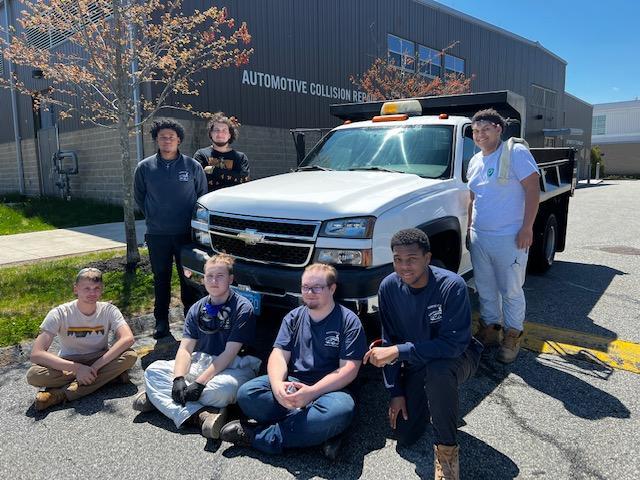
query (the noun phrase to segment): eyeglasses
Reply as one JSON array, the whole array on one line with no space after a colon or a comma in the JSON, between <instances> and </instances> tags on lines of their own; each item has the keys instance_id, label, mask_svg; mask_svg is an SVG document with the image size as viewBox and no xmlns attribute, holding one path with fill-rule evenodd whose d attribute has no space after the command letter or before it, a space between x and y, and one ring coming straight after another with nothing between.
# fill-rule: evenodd
<instances>
[{"instance_id":1,"label":"eyeglasses","mask_svg":"<svg viewBox=\"0 0 640 480\"><path fill-rule=\"evenodd\" d=\"M156 138L158 138L158 141L165 142L173 142L178 140L178 136L160 136Z\"/></svg>"},{"instance_id":2,"label":"eyeglasses","mask_svg":"<svg viewBox=\"0 0 640 480\"><path fill-rule=\"evenodd\" d=\"M311 293L317 294L321 293L324 289L328 287L328 285L316 285L312 286L302 285L301 287L301 291L303 294L313 292Z\"/></svg>"}]
</instances>

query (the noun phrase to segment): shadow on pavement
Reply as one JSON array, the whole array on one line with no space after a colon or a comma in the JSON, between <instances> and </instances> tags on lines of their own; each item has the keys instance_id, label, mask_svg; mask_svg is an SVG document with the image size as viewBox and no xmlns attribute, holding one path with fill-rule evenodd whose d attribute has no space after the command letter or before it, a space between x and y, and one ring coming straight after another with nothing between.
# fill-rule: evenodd
<instances>
[{"instance_id":1,"label":"shadow on pavement","mask_svg":"<svg viewBox=\"0 0 640 480\"><path fill-rule=\"evenodd\" d=\"M503 480L516 478L520 472L518 466L508 457L490 446L483 441L472 436L465 432L459 432L458 439L460 450L460 478ZM409 447L396 447L396 451L404 459L416 465L415 473L422 479L432 479L434 474L434 455L429 432L415 444ZM430 425L426 431L431 432Z\"/></svg>"},{"instance_id":2,"label":"shadow on pavement","mask_svg":"<svg viewBox=\"0 0 640 480\"><path fill-rule=\"evenodd\" d=\"M595 324L589 315L615 278L626 273L616 269L601 265L586 264L562 261L556 261L549 272L541 276L528 275L524 286L527 303L527 320L550 326L575 330L580 332L614 339L618 338L617 333ZM635 301L630 296L626 301Z\"/></svg>"},{"instance_id":3,"label":"shadow on pavement","mask_svg":"<svg viewBox=\"0 0 640 480\"><path fill-rule=\"evenodd\" d=\"M32 403L24 415L37 421L43 420L52 412L63 410L69 410L72 415L90 416L100 412L115 412L116 409L109 405L104 404L106 400L130 397L137 392L137 386L130 382L119 385L106 385L95 392L79 399L54 406L44 411L36 411ZM35 397L36 389L34 389L34 399Z\"/></svg>"}]
</instances>

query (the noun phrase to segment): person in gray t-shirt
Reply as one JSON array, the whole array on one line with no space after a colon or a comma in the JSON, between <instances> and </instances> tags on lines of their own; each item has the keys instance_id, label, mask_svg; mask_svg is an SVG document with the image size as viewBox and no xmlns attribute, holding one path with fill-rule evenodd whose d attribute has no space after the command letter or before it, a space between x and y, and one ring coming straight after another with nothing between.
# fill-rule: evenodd
<instances>
[{"instance_id":1,"label":"person in gray t-shirt","mask_svg":"<svg viewBox=\"0 0 640 480\"><path fill-rule=\"evenodd\" d=\"M157 339L169 335L168 313L170 300L172 268L175 260L181 288L181 296L185 317L191 305L198 299L190 290L184 277L180 260L180 251L182 246L190 242L190 223L196 200L207 192L207 182L205 174L200 164L192 158L181 154L178 147L184 139L184 128L178 123L171 120L155 121L151 130L152 139L158 144L158 152L140 162L135 171L134 188L136 203L145 215L147 230L145 238L149 251L149 256L154 277L154 291L155 297L154 314L156 322L156 328L153 336Z\"/></svg>"},{"instance_id":2,"label":"person in gray t-shirt","mask_svg":"<svg viewBox=\"0 0 640 480\"><path fill-rule=\"evenodd\" d=\"M34 343L31 354L31 360L34 364L27 373L28 384L46 389L36 394L35 409L42 410L63 402L77 399L89 394L106 384L119 378L123 381L128 381L127 371L132 368L137 359L136 353L130 348L134 342L133 334L118 308L110 303L99 301L104 286L101 271L95 268L84 268L77 274L73 289L77 299L54 308L48 313L40 327L40 333ZM48 351L56 335L59 339L60 351L57 355ZM116 340L110 348L108 344L109 332L114 332Z\"/></svg>"}]
</instances>

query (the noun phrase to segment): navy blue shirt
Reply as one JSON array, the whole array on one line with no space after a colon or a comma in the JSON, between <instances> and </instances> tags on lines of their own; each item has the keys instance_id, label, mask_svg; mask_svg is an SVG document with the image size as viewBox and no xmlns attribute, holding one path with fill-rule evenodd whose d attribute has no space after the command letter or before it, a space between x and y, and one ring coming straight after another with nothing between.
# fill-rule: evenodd
<instances>
[{"instance_id":1,"label":"navy blue shirt","mask_svg":"<svg viewBox=\"0 0 640 480\"><path fill-rule=\"evenodd\" d=\"M421 368L432 360L442 358L456 358L466 350L471 340L471 312L466 283L459 275L441 268L429 266L427 285L421 289L414 289L405 284L396 273L389 274L380 285L379 294L379 309L382 326L383 345L397 345L399 352L399 362L385 366L383 370L385 383L392 396L403 396L403 389L399 378L402 362L408 368Z\"/></svg>"},{"instance_id":2,"label":"navy blue shirt","mask_svg":"<svg viewBox=\"0 0 640 480\"><path fill-rule=\"evenodd\" d=\"M134 189L135 201L144 214L147 228L147 233L161 235L175 235L188 234L190 230L190 224L196 200L201 196L207 193L207 181L205 173L199 163L190 157L180 154L175 160L165 161L157 154L146 158L139 163L134 173Z\"/></svg>"},{"instance_id":3,"label":"navy blue shirt","mask_svg":"<svg viewBox=\"0 0 640 480\"><path fill-rule=\"evenodd\" d=\"M360 320L354 312L337 304L328 316L317 322L312 320L307 306L298 307L287 314L284 318L273 347L291 352L289 364L289 374L306 384L313 385L328 374L338 369L340 360L361 361L367 350L366 338Z\"/></svg>"},{"instance_id":4,"label":"navy blue shirt","mask_svg":"<svg viewBox=\"0 0 640 480\"><path fill-rule=\"evenodd\" d=\"M184 326L183 337L197 340L195 351L202 352L212 355L219 355L224 351L227 342L236 342L244 344L253 344L255 336L255 319L251 303L245 298L232 291L224 305L214 306L210 304L210 297L206 296L194 304L188 311ZM206 303L210 305L207 309ZM213 313L217 310L217 314Z\"/></svg>"}]
</instances>

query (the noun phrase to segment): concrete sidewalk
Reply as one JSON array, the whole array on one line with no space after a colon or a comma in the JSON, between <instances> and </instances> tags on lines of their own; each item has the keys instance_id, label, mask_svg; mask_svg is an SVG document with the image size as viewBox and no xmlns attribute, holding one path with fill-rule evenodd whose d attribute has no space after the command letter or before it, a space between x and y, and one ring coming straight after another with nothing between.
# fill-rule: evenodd
<instances>
[{"instance_id":1,"label":"concrete sidewalk","mask_svg":"<svg viewBox=\"0 0 640 480\"><path fill-rule=\"evenodd\" d=\"M0 266L41 260L46 259L125 247L125 234L123 222L112 223L79 227L0 236ZM137 244L143 243L146 229L144 220L136 221Z\"/></svg>"}]
</instances>

